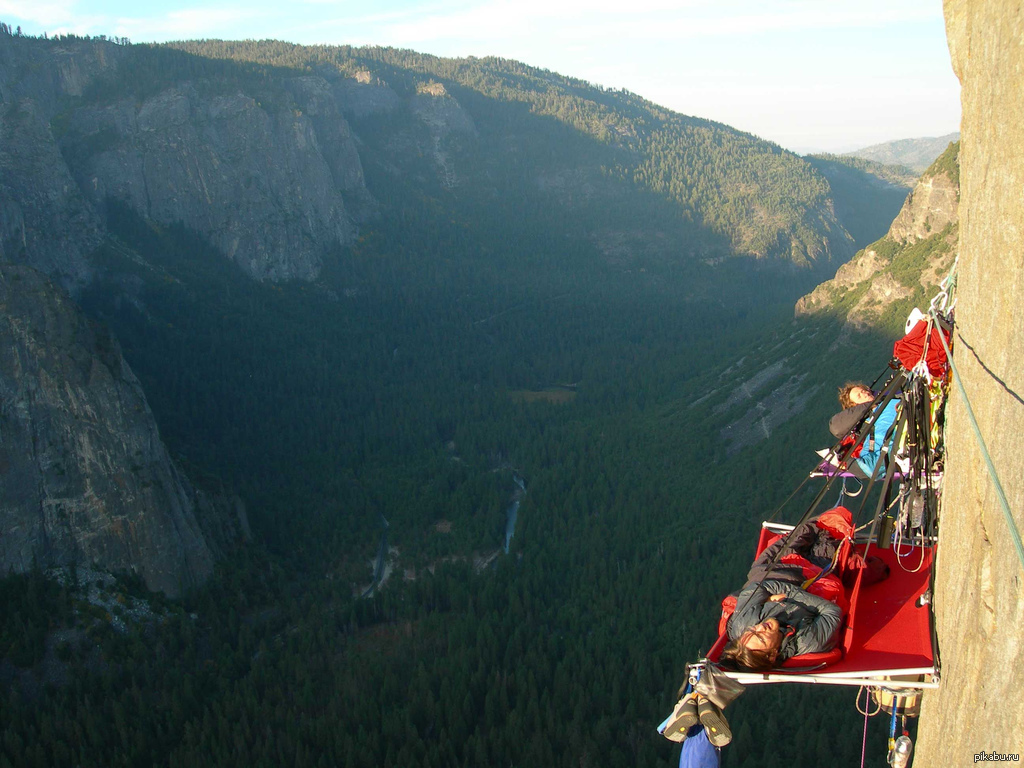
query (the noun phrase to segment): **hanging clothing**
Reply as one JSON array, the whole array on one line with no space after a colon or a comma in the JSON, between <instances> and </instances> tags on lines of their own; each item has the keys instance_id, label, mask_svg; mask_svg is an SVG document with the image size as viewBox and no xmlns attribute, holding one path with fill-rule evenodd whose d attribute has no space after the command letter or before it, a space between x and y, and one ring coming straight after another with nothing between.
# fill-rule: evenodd
<instances>
[{"instance_id":1,"label":"hanging clothing","mask_svg":"<svg viewBox=\"0 0 1024 768\"><path fill-rule=\"evenodd\" d=\"M703 725L698 724L690 729L688 736L682 745L679 763L679 768L720 768L720 751L710 743Z\"/></svg>"}]
</instances>

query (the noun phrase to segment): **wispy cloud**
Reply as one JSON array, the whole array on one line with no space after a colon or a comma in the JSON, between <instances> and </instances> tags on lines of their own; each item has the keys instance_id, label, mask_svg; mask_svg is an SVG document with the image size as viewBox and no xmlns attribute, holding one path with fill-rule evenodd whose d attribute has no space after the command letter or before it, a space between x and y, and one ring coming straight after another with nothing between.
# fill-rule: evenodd
<instances>
[{"instance_id":1,"label":"wispy cloud","mask_svg":"<svg viewBox=\"0 0 1024 768\"><path fill-rule=\"evenodd\" d=\"M54 29L58 26L71 26L77 24L80 19L96 19L96 14L83 15L76 12L77 3L72 0L44 0L40 2L26 2L22 0L0 0L0 16L6 21L16 20L16 22L34 24L43 29Z\"/></svg>"},{"instance_id":2,"label":"wispy cloud","mask_svg":"<svg viewBox=\"0 0 1024 768\"><path fill-rule=\"evenodd\" d=\"M274 28L274 20L254 4L246 6L236 2L224 5L209 4L190 8L170 7L163 3L139 3L126 16L123 3L85 3L80 0L43 0L39 2L26 2L22 0L0 0L0 18L15 25L26 25L28 34L39 34L45 31L51 34L71 33L85 35L107 34L126 37L138 41L160 41L173 39L221 36L236 37L243 25L263 16L267 18L266 29Z\"/></svg>"},{"instance_id":3,"label":"wispy cloud","mask_svg":"<svg viewBox=\"0 0 1024 768\"><path fill-rule=\"evenodd\" d=\"M768 34L784 30L804 30L846 28L869 28L941 18L941 8L936 3L910 2L895 5L881 0L865 0L859 3L787 2L774 4L768 12L763 2L720 3L697 0L687 3L670 0L638 0L628 3L612 0L491 0L469 6L403 14L397 21L372 22L368 18L348 20L353 23L380 23L379 32L392 44L415 45L437 40L463 39L478 44L534 36L542 39L639 40L682 40L700 37Z\"/></svg>"},{"instance_id":4,"label":"wispy cloud","mask_svg":"<svg viewBox=\"0 0 1024 768\"><path fill-rule=\"evenodd\" d=\"M237 31L254 19L264 15L262 11L237 6L193 8L173 11L159 16L118 18L114 24L115 34L129 37L134 40L163 40L220 37L238 37Z\"/></svg>"}]
</instances>

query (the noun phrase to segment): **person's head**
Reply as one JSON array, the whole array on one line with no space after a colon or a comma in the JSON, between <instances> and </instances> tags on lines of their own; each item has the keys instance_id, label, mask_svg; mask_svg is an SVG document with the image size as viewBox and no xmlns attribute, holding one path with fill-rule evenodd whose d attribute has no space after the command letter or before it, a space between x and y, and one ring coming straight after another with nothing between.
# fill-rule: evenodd
<instances>
[{"instance_id":1,"label":"person's head","mask_svg":"<svg viewBox=\"0 0 1024 768\"><path fill-rule=\"evenodd\" d=\"M839 389L838 396L841 406L845 409L859 404L868 403L874 400L875 396L874 392L865 384L861 382L848 382Z\"/></svg>"},{"instance_id":2,"label":"person's head","mask_svg":"<svg viewBox=\"0 0 1024 768\"><path fill-rule=\"evenodd\" d=\"M744 631L737 639L727 643L719 659L743 671L760 672L770 671L774 666L780 650L783 636L779 622L774 618L770 618Z\"/></svg>"}]
</instances>

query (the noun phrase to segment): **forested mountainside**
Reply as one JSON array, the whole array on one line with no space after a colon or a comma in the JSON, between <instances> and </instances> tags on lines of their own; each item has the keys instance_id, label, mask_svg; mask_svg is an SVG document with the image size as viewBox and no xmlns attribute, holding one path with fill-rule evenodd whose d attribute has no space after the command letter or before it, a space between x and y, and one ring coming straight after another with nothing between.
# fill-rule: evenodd
<instances>
[{"instance_id":1,"label":"forested mountainside","mask_svg":"<svg viewBox=\"0 0 1024 768\"><path fill-rule=\"evenodd\" d=\"M879 238L905 200L908 193L917 181L918 174L903 166L886 165L861 158L824 154L805 156L806 160L829 180L837 214L858 244L869 243ZM872 190L870 194L865 194L866 189Z\"/></svg>"},{"instance_id":2,"label":"forested mountainside","mask_svg":"<svg viewBox=\"0 0 1024 768\"><path fill-rule=\"evenodd\" d=\"M250 514L253 543L224 553L207 585L172 603L82 566L55 584L39 567L1 581L0 678L6 684L0 766L243 765L670 765L677 754L653 729L672 707L684 667L711 642L720 598L743 578L758 522L798 483L824 439L836 381L873 372L887 341L866 333L838 353L828 351L841 328L830 317L792 321L792 302L853 249L827 179L808 162L724 126L670 114L636 98L502 60L451 61L387 50L306 49L274 43L204 43L162 48L77 40L42 41L0 38L1 131L25 149L0 151L0 238L4 260L28 263L66 284L86 313L111 331L143 389L168 452L195 483L239 494ZM861 731L847 694L795 689L757 692L737 707L726 766L790 766L795 757L849 763L859 751ZM845 193L866 219L875 202L855 200L855 174Z\"/></svg>"},{"instance_id":3,"label":"forested mountainside","mask_svg":"<svg viewBox=\"0 0 1024 768\"><path fill-rule=\"evenodd\" d=\"M613 317L633 317L633 305L659 301L693 336L750 314L743 302L782 303L833 270L851 238L834 215L829 182L804 160L724 126L669 113L628 93L611 92L510 61L454 61L383 49L307 48L276 43L199 43L170 48L76 39L40 40L0 34L0 90L6 151L0 154L0 249L5 260L34 266L65 285L124 341L157 409L163 432L177 453L239 486L289 497L279 473L303 474L306 460L347 467L351 457L399 449L422 421L452 433L453 417L428 416L422 380L400 397L399 437L365 417L382 406L381 382L395 365L433 365L433 346L441 339L462 358L438 391L467 387L537 389L559 384L597 386L608 354L624 335ZM861 174L837 184L836 203L858 233L887 220L875 178ZM238 285L236 269L260 282L307 284L309 294L267 301L256 286ZM510 345L492 330L525 317L533 324ZM312 331L319 353L284 342ZM319 409L313 433L304 428L312 401ZM620 309L595 308L612 294ZM247 364L238 359L240 344L250 349ZM814 269L777 269L796 262Z\"/></svg>"},{"instance_id":4,"label":"forested mountainside","mask_svg":"<svg viewBox=\"0 0 1024 768\"><path fill-rule=\"evenodd\" d=\"M526 216L537 234L557 224L562 236L587 243L595 259L618 259L624 246L657 262L702 264L738 254L832 271L852 254L854 244L835 213L828 181L800 157L723 125L672 113L626 92L611 91L510 61L490 59L449 60L394 50L294 46L276 42L204 42L165 46L119 45L97 40L38 40L3 35L0 77L6 128L18 150L4 155L5 195L10 201L1 239L8 257L61 270L66 282L77 285L88 277L87 256L111 198L163 226L180 222L205 237L258 280L316 279L335 248L353 247L381 233L379 214L428 197L437 207L463 206L495 228ZM51 218L69 222L82 220L74 227L49 227Z\"/></svg>"},{"instance_id":5,"label":"forested mountainside","mask_svg":"<svg viewBox=\"0 0 1024 768\"><path fill-rule=\"evenodd\" d=\"M960 132L935 137L913 138L892 141L866 147L844 154L848 157L855 157L888 165L905 166L918 173L925 171L950 143L960 141Z\"/></svg>"}]
</instances>

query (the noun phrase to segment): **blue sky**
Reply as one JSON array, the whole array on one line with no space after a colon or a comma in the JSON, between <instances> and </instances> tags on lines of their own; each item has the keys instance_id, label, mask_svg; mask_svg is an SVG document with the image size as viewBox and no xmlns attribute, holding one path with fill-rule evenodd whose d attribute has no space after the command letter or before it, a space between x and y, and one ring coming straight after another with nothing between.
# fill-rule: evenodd
<instances>
[{"instance_id":1,"label":"blue sky","mask_svg":"<svg viewBox=\"0 0 1024 768\"><path fill-rule=\"evenodd\" d=\"M802 152L814 150L844 151L889 140L951 133L959 128L959 86L950 65L940 0L475 0L206 0L194 3L165 0L0 0L0 19L31 34L70 32L128 37L134 42L203 38L287 40L291 42L395 46L443 56L503 56L614 88L625 88L679 112L721 121Z\"/></svg>"}]
</instances>

